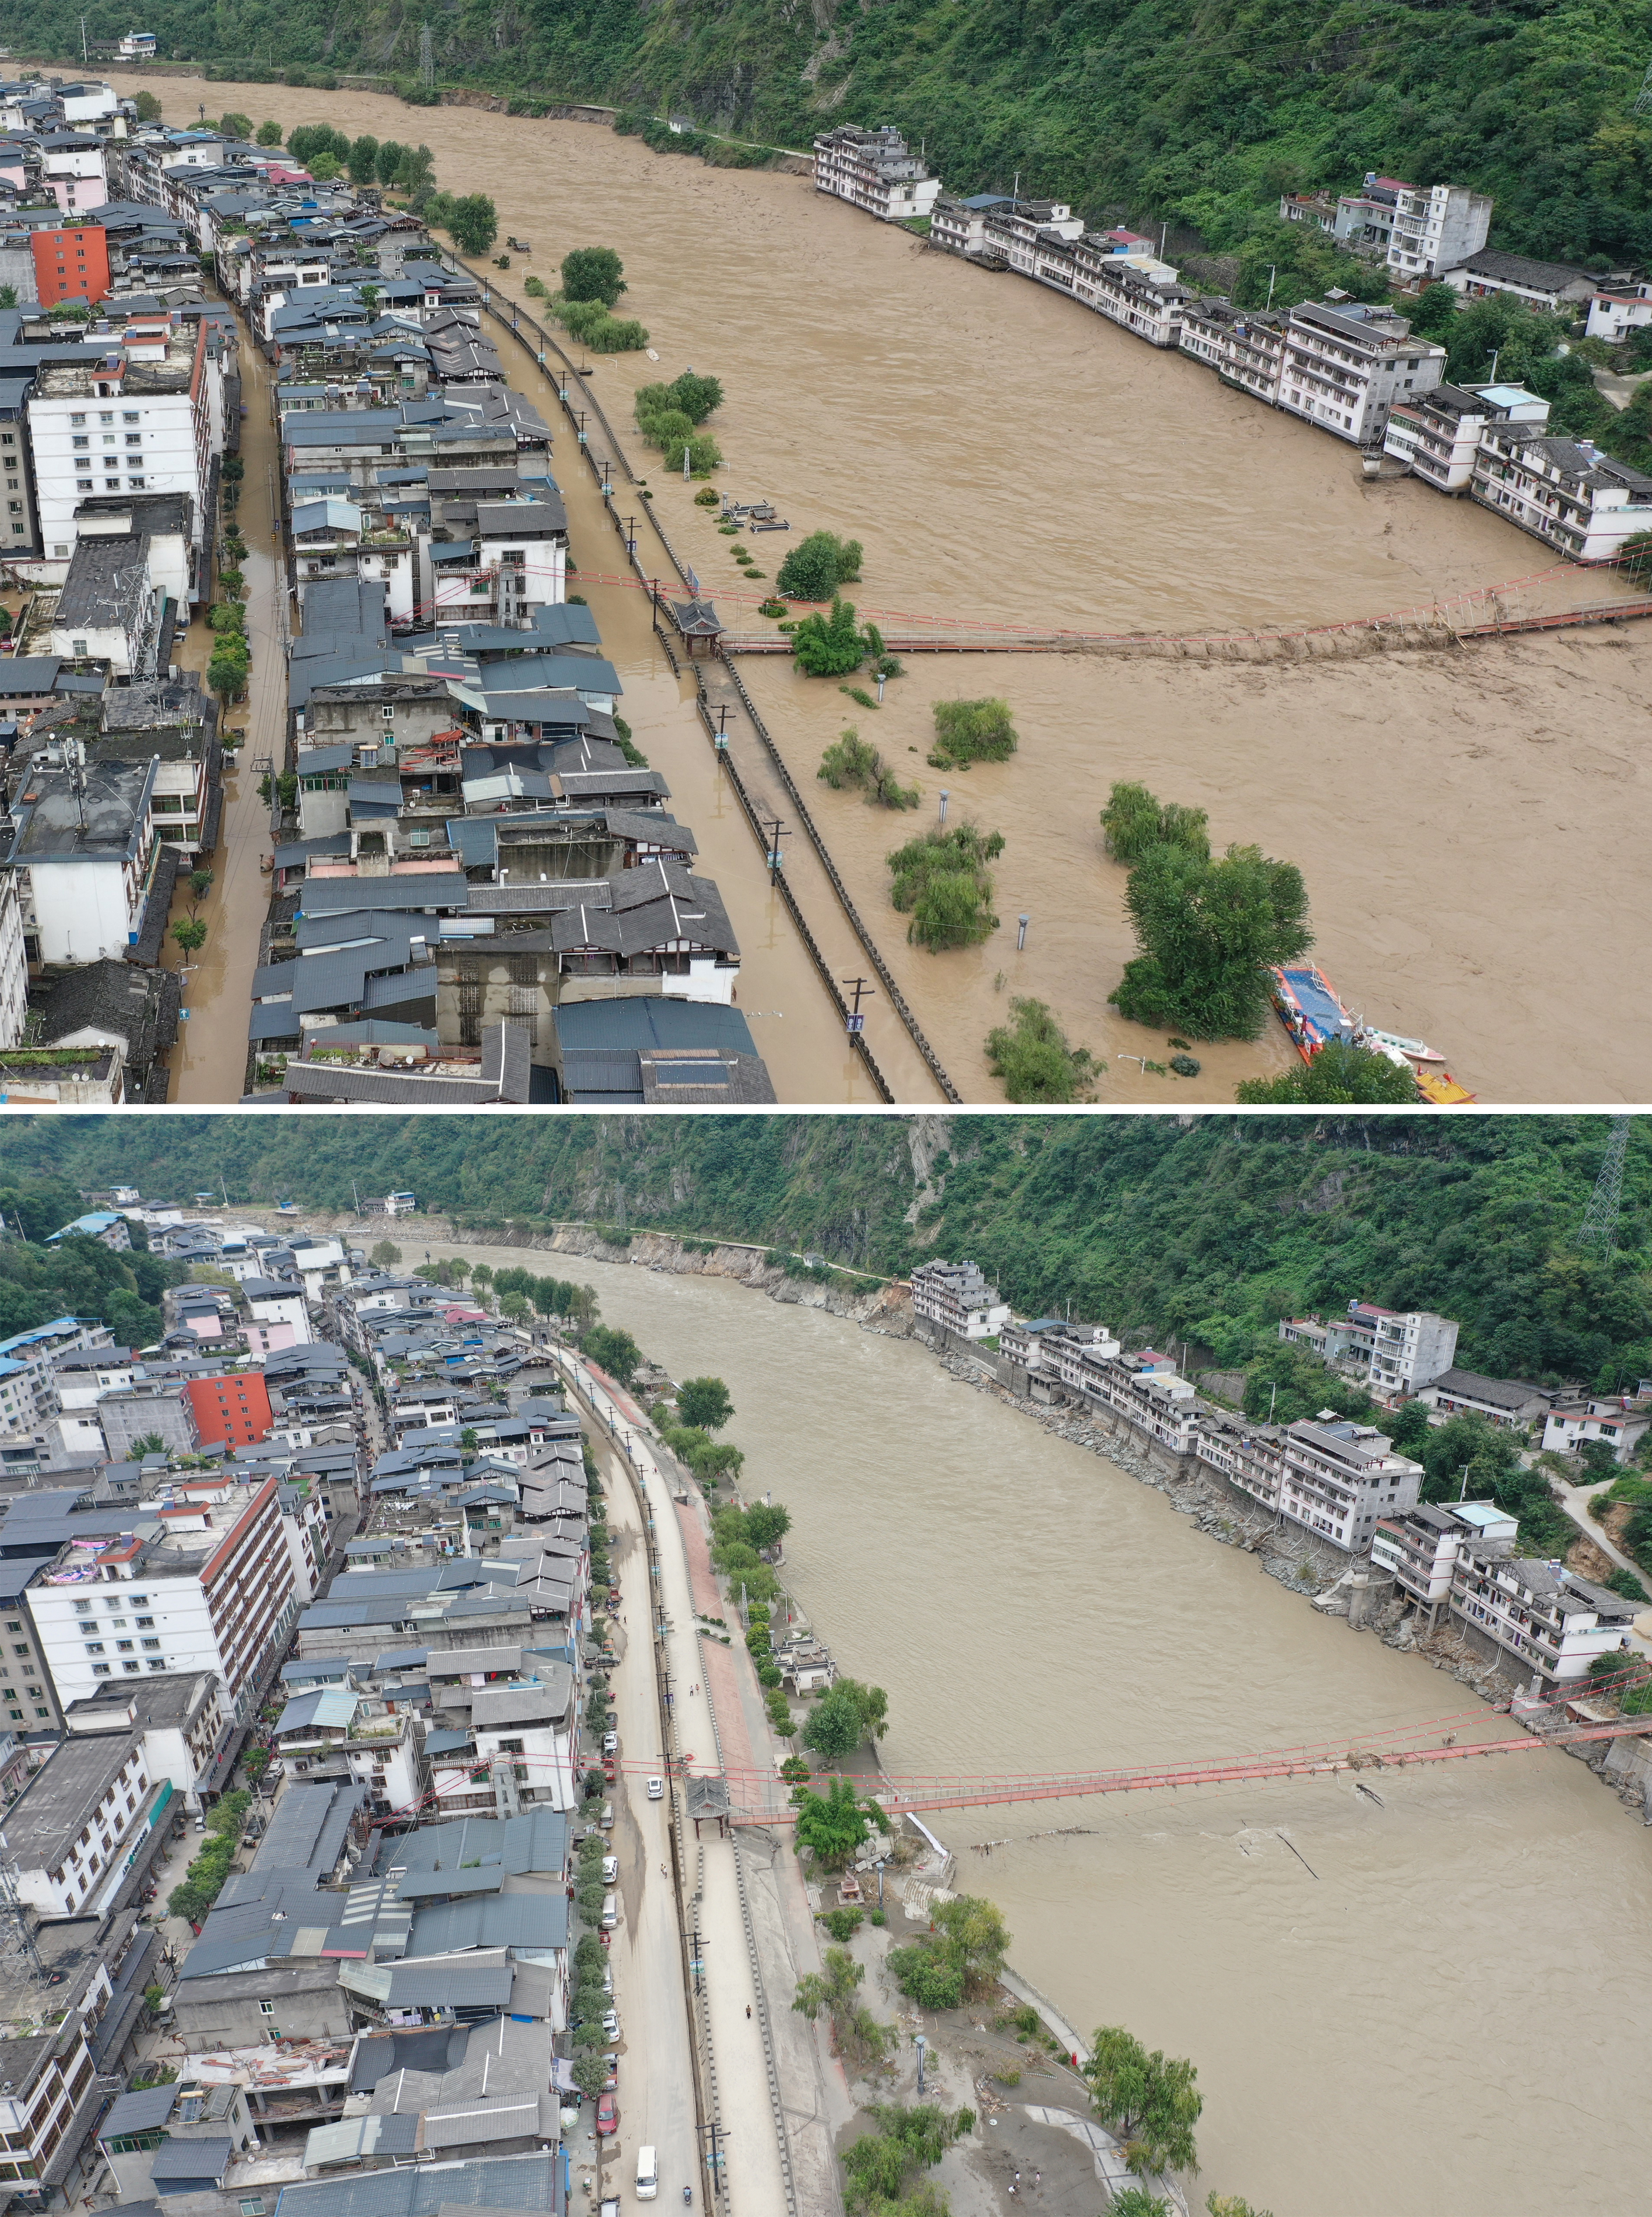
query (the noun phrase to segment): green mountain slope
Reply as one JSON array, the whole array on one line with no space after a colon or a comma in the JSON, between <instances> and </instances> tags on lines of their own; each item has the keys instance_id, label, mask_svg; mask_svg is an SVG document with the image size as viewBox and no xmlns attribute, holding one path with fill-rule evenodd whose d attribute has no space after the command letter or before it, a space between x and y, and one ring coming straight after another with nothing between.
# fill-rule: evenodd
<instances>
[{"instance_id":1,"label":"green mountain slope","mask_svg":"<svg viewBox=\"0 0 1652 2217\"><path fill-rule=\"evenodd\" d=\"M410 1186L424 1207L480 1227L571 1219L760 1240L875 1270L903 1272L927 1254L975 1257L1022 1311L1063 1307L1131 1331L1189 1337L1239 1362L1270 1342L1279 1315L1364 1296L1396 1308L1431 1307L1461 1322L1460 1362L1492 1373L1631 1386L1652 1370L1652 1119L1632 1125L1619 1253L1606 1264L1571 1247L1602 1158L1607 1127L1601 1118L1373 1119L1344 1122L1274 1116L1010 1118L281 1118L15 1120L0 1139L0 1189L56 1176L83 1189L126 1178L155 1198L225 1183L231 1202L289 1197L317 1207L349 1207L353 1179L365 1195Z\"/></svg>"},{"instance_id":2,"label":"green mountain slope","mask_svg":"<svg viewBox=\"0 0 1652 2217\"><path fill-rule=\"evenodd\" d=\"M1286 188L1354 185L1366 170L1467 184L1496 196L1495 244L1546 256L1652 260L1652 116L1634 117L1634 101L1652 55L1652 5L1636 0L1215 0L1190 10L1146 0L454 0L430 15L439 77L546 97L642 102L798 147L825 120L900 123L954 189L1022 187L1100 212L1194 222L1215 250L1234 249ZM342 71L416 72L422 11L377 0L345 8L339 1L158 0L145 16L167 56ZM79 54L79 11L62 0L3 0L0 34L16 51ZM86 15L90 38L118 39L131 18L110 0L96 0Z\"/></svg>"}]
</instances>

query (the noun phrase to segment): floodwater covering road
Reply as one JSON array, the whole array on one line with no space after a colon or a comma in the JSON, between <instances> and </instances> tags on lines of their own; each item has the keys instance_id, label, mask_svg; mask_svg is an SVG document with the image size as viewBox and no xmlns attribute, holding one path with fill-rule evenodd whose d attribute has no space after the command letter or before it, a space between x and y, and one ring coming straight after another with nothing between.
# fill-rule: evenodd
<instances>
[{"instance_id":1,"label":"floodwater covering road","mask_svg":"<svg viewBox=\"0 0 1652 2217\"><path fill-rule=\"evenodd\" d=\"M1388 2217L1390 2211L1564 2209L1578 2217L1618 2217L1645 2198L1641 2059L1652 2035L1652 1837L1578 1761L1536 1752L1377 1776L1373 1800L1350 1778L980 1809L933 1819L959 1857L959 1886L996 1899L1014 1936L1012 1962L1082 2029L1113 2022L1197 2065L1205 2099L1199 2191L1239 2192L1281 2217ZM603 1316L678 1377L713 1373L730 1385L748 1496L771 1491L792 1510L785 1577L842 1669L888 1689L891 1724L882 1757L891 1775L1039 1773L1314 1744L1473 1712L1459 1732L1502 1726L1450 1678L1316 1613L1116 1467L952 1380L923 1349L717 1279L675 1275L566 1257L555 1267L596 1287ZM545 1271L547 1255L424 1241L432 1252Z\"/></svg>"}]
</instances>

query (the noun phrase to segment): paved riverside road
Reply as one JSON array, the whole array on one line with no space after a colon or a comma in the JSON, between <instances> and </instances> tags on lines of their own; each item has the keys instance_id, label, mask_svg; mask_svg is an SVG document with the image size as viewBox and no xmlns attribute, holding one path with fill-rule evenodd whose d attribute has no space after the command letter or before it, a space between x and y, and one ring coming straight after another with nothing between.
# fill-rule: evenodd
<instances>
[{"instance_id":1,"label":"paved riverside road","mask_svg":"<svg viewBox=\"0 0 1652 2217\"><path fill-rule=\"evenodd\" d=\"M709 1825L697 1843L692 1825L682 1825L681 1850L691 1929L699 1932L720 2140L725 2140L724 2217L786 2217L790 2204L771 2091L769 2041L779 2064L800 2209L815 2217L838 2204L824 2077L813 2031L790 2008L796 1974L792 1953L767 1904L773 1884L759 1835L744 1852L746 1885L759 1936L755 1971L742 1908L735 1843L715 1838ZM715 1775L721 1768L702 1671L688 1563L670 1491L635 1411L617 1399L569 1349L557 1349L558 1358L598 1418L613 1426L628 1454L654 1524L661 1570L657 1587L675 1753L696 1773ZM644 1564L640 1551L621 1568L622 1608L630 1653L620 1674L643 1681ZM647 1860L642 1883L668 1904L675 1977L676 1906L659 1871L663 1852ZM658 1748L658 1738L627 1745L622 1706L622 1771L633 1802L644 1789L636 1745ZM727 1749L729 1763L743 1766L753 1759L743 1727L730 1717L741 1745ZM623 1485L604 1468L614 1530ZM681 2194L681 2182L669 2184L662 2159L662 2199ZM622 2143L635 2146L622 2105Z\"/></svg>"},{"instance_id":2,"label":"paved riverside road","mask_svg":"<svg viewBox=\"0 0 1652 2217\"><path fill-rule=\"evenodd\" d=\"M619 1664L611 1681L621 1750L609 1850L618 1857L620 1923L610 1938L609 1953L621 2031L617 2096L620 2132L602 2146L602 2192L634 2202L637 2151L649 2144L657 2152L660 2208L681 2202L681 2189L690 2185L700 2206L703 2173L696 2151L696 2111L675 1900L660 1870L670 1865L670 1803L647 1800L646 1776L664 1772L649 1623L649 1578L640 1514L623 1461L597 1434L592 1442L605 1491L613 1561L622 1596L613 1638ZM586 2105L570 2152L576 2173L590 2163L598 2146L592 2134L592 2109Z\"/></svg>"}]
</instances>

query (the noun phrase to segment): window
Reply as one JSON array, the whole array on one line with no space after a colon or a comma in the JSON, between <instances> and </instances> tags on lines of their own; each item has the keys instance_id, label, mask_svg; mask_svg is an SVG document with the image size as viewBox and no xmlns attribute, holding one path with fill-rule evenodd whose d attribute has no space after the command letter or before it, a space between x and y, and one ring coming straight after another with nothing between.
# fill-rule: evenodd
<instances>
[{"instance_id":1,"label":"window","mask_svg":"<svg viewBox=\"0 0 1652 2217\"><path fill-rule=\"evenodd\" d=\"M145 1615L138 1617L136 1621L139 1629L142 1629L152 1627L154 1621L153 1617Z\"/></svg>"},{"instance_id":2,"label":"window","mask_svg":"<svg viewBox=\"0 0 1652 2217\"><path fill-rule=\"evenodd\" d=\"M132 1596L131 1606L139 1609L148 1608L151 1604L148 1595L134 1593Z\"/></svg>"},{"instance_id":3,"label":"window","mask_svg":"<svg viewBox=\"0 0 1652 2217\"><path fill-rule=\"evenodd\" d=\"M28 1657L31 1652L29 1645L26 1642L14 1643L14 1654L22 1657Z\"/></svg>"},{"instance_id":4,"label":"window","mask_svg":"<svg viewBox=\"0 0 1652 2217\"><path fill-rule=\"evenodd\" d=\"M144 1651L157 1650L161 1645L157 1638L148 1638L144 1640L139 1643Z\"/></svg>"},{"instance_id":5,"label":"window","mask_svg":"<svg viewBox=\"0 0 1652 2217\"><path fill-rule=\"evenodd\" d=\"M99 421L101 424L111 424L115 421L114 411L99 411Z\"/></svg>"},{"instance_id":6,"label":"window","mask_svg":"<svg viewBox=\"0 0 1652 2217\"><path fill-rule=\"evenodd\" d=\"M129 1674L138 1674L141 1670L141 1665L137 1660L123 1662L121 1667L123 1671Z\"/></svg>"},{"instance_id":7,"label":"window","mask_svg":"<svg viewBox=\"0 0 1652 2217\"><path fill-rule=\"evenodd\" d=\"M261 2001L259 2005L261 2014L266 2016L273 2017L275 2012L275 2005L273 2000L266 1999Z\"/></svg>"},{"instance_id":8,"label":"window","mask_svg":"<svg viewBox=\"0 0 1652 2217\"><path fill-rule=\"evenodd\" d=\"M140 475L130 478L128 481L129 490L144 490L145 485L145 479Z\"/></svg>"},{"instance_id":9,"label":"window","mask_svg":"<svg viewBox=\"0 0 1652 2217\"><path fill-rule=\"evenodd\" d=\"M85 1652L89 1655L102 1655L105 1651L104 1644L100 1642L87 1642Z\"/></svg>"},{"instance_id":10,"label":"window","mask_svg":"<svg viewBox=\"0 0 1652 2217\"><path fill-rule=\"evenodd\" d=\"M34 1711L36 1716L41 1718L49 1718L50 1711L46 1706L36 1705Z\"/></svg>"},{"instance_id":11,"label":"window","mask_svg":"<svg viewBox=\"0 0 1652 2217\"><path fill-rule=\"evenodd\" d=\"M74 1603L74 1609L77 1615L83 1615L91 1613L95 1604L89 1600L80 1600ZM67 552L67 549L63 549L59 552Z\"/></svg>"},{"instance_id":12,"label":"window","mask_svg":"<svg viewBox=\"0 0 1652 2217\"><path fill-rule=\"evenodd\" d=\"M126 433L125 436L125 443L128 448L140 447L142 441L142 433Z\"/></svg>"},{"instance_id":13,"label":"window","mask_svg":"<svg viewBox=\"0 0 1652 2217\"><path fill-rule=\"evenodd\" d=\"M9 1708L8 1714L10 1719L15 1721L22 1721L24 1718L24 1713L22 1709L18 1708Z\"/></svg>"},{"instance_id":14,"label":"window","mask_svg":"<svg viewBox=\"0 0 1652 2217\"><path fill-rule=\"evenodd\" d=\"M74 449L83 449L88 448L89 444L89 438L84 435L74 436L71 441L71 445Z\"/></svg>"},{"instance_id":15,"label":"window","mask_svg":"<svg viewBox=\"0 0 1652 2217\"><path fill-rule=\"evenodd\" d=\"M153 1671L163 1671L168 1668L164 1658L150 1660L149 1668Z\"/></svg>"},{"instance_id":16,"label":"window","mask_svg":"<svg viewBox=\"0 0 1652 2217\"><path fill-rule=\"evenodd\" d=\"M87 417L85 412L72 412L70 417L71 426L78 426L86 424Z\"/></svg>"},{"instance_id":17,"label":"window","mask_svg":"<svg viewBox=\"0 0 1652 2217\"><path fill-rule=\"evenodd\" d=\"M92 1674L96 1676L106 1676L112 1675L112 1666L107 1664L93 1664L92 1668Z\"/></svg>"},{"instance_id":18,"label":"window","mask_svg":"<svg viewBox=\"0 0 1652 2217\"><path fill-rule=\"evenodd\" d=\"M139 412L136 411L126 411L122 413L122 422L128 424L136 424L139 423L140 419Z\"/></svg>"},{"instance_id":19,"label":"window","mask_svg":"<svg viewBox=\"0 0 1652 2217\"><path fill-rule=\"evenodd\" d=\"M134 1643L130 1640L120 1640L116 1641L117 1652L125 1653L133 1652Z\"/></svg>"}]
</instances>

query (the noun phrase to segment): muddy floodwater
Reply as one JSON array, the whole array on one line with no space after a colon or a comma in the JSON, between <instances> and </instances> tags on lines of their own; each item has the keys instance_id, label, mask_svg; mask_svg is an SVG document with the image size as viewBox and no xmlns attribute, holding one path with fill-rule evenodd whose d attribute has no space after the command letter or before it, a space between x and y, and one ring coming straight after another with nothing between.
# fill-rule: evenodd
<instances>
[{"instance_id":1,"label":"muddy floodwater","mask_svg":"<svg viewBox=\"0 0 1652 2217\"><path fill-rule=\"evenodd\" d=\"M1121 1055L1164 1058L1164 1036L1124 1023L1106 1004L1133 943L1121 909L1124 875L1102 855L1096 818L1115 778L1208 809L1216 843L1254 843L1301 866L1312 898L1317 957L1357 1014L1432 1042L1487 1102L1643 1099L1652 1088L1652 1046L1635 1010L1602 1009L1598 980L1637 976L1652 954L1643 824L1652 635L1633 627L1289 664L1018 654L913 656L880 710L866 711L780 659L746 658L742 668L917 1017L968 1098L997 1099L983 1041L1015 992L1040 997L1105 1065L1103 1101L1229 1099L1236 1077L1287 1066L1282 1036L1205 1050L1197 1081L1146 1075ZM1496 584L1509 611L1612 596L1611 579L1552 573L1549 550L1484 510L1407 480L1365 484L1353 451L1024 280L982 273L817 195L804 176L715 170L590 125L518 120L469 108L414 110L379 96L152 79L170 121L193 120L199 104L429 143L444 186L493 195L501 226L533 246L496 280L508 296L576 244L613 244L658 357L597 357L592 384L625 438L634 386L691 366L723 380L718 485L738 499L771 499L797 534L823 525L864 542L860 607L899 614L1190 636L1421 611ZM952 809L1006 834L995 900L1002 927L980 948L931 957L910 948L888 900L885 853L934 816L943 784ZM764 891L751 834L732 818L721 837L695 810L705 739L681 697L655 683L652 757L674 782L743 938ZM946 776L925 765L934 701L993 693L1010 701L1021 744L1012 761ZM821 748L853 722L924 795L915 814L895 817L815 782ZM680 483L657 483L659 514L730 621L761 627L724 540ZM798 993L742 990L742 1000L800 1012L753 1023L767 1055L785 1023L827 1021L821 991L795 966ZM836 1047L809 1057L823 1100L850 1097L854 1071ZM580 544L576 559L617 568L612 535ZM748 540L771 580L786 536ZM576 474L570 442L558 438L558 475Z\"/></svg>"},{"instance_id":2,"label":"muddy floodwater","mask_svg":"<svg viewBox=\"0 0 1652 2217\"><path fill-rule=\"evenodd\" d=\"M1644 2056L1652 2032L1652 1837L1577 1760L1539 1751L1412 1769L1334 1779L989 1807L931 1819L959 1856L958 1886L997 1900L1014 1935L1013 1963L1082 2029L1115 2022L1197 2065L1205 2097L1199 2192L1240 2193L1280 2217L1564 2209L1578 2217L1618 2217L1645 2201ZM554 1268L596 1286L603 1315L676 1376L716 1374L730 1385L749 1498L771 1492L792 1510L785 1577L844 1670L887 1689L891 1718L883 1759L891 1775L1033 1774L1236 1755L1425 1726L1477 1739L1508 1727L1450 1678L1312 1610L1120 1470L951 1379L923 1349L733 1285L564 1257ZM545 1254L488 1250L493 1266L551 1267Z\"/></svg>"}]
</instances>

